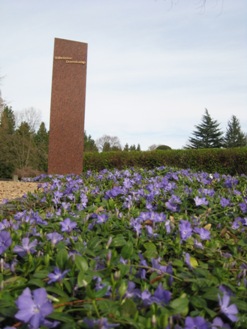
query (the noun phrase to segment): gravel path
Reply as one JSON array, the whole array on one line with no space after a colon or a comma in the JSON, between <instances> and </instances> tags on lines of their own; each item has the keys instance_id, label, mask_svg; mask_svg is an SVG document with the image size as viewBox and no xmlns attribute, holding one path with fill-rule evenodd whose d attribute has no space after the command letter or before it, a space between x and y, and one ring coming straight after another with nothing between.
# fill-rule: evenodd
<instances>
[{"instance_id":1,"label":"gravel path","mask_svg":"<svg viewBox=\"0 0 247 329\"><path fill-rule=\"evenodd\" d=\"M28 192L34 192L36 189L37 191L38 183L28 182L5 181L4 181L0 181L0 204L6 199L10 200L22 197L22 196Z\"/></svg>"}]
</instances>

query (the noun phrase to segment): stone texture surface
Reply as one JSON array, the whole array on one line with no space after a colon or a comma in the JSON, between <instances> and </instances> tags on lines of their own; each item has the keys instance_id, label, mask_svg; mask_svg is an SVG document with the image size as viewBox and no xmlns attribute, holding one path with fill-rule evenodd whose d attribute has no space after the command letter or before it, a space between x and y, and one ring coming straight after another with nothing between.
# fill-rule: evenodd
<instances>
[{"instance_id":1,"label":"stone texture surface","mask_svg":"<svg viewBox=\"0 0 247 329\"><path fill-rule=\"evenodd\" d=\"M83 167L83 153L84 131L85 104L86 84L87 50L87 44L74 41L55 38L54 48L51 103L50 122L49 149L48 160L48 174L81 174Z\"/></svg>"}]
</instances>

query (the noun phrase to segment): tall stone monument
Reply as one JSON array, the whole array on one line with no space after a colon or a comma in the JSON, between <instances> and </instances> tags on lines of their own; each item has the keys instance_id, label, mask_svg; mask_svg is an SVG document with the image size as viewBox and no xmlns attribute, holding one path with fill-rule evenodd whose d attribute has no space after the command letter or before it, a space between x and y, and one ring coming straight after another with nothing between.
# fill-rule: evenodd
<instances>
[{"instance_id":1,"label":"tall stone monument","mask_svg":"<svg viewBox=\"0 0 247 329\"><path fill-rule=\"evenodd\" d=\"M48 160L48 174L82 174L83 165L84 122L85 112L86 77L87 57L87 44L85 43L62 39L55 38L54 49L52 85L50 120L49 145Z\"/></svg>"}]
</instances>

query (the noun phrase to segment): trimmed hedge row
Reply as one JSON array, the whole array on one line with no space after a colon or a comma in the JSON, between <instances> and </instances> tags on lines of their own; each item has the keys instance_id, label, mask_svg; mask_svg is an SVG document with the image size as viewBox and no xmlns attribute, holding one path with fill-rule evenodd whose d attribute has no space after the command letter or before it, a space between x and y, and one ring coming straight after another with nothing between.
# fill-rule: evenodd
<instances>
[{"instance_id":1,"label":"trimmed hedge row","mask_svg":"<svg viewBox=\"0 0 247 329\"><path fill-rule=\"evenodd\" d=\"M243 174L247 174L247 147L242 148L226 149L200 149L178 150L166 150L122 152L104 152L100 153L92 152L84 152L84 171L90 170L94 170L98 171L104 169L110 169L114 168L121 169L132 167L140 167L150 169L161 166L170 166L184 169L189 168L198 171L204 171L212 173L217 172L223 174L238 175Z\"/></svg>"}]
</instances>

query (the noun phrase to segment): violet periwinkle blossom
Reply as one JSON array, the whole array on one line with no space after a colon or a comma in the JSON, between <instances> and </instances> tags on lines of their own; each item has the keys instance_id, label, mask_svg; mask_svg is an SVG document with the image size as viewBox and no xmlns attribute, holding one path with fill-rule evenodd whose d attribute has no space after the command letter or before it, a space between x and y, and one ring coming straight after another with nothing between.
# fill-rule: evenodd
<instances>
[{"instance_id":1,"label":"violet periwinkle blossom","mask_svg":"<svg viewBox=\"0 0 247 329\"><path fill-rule=\"evenodd\" d=\"M191 264L190 258L190 254L189 253L185 253L184 257L185 255L185 263L188 267L188 268L192 269L193 268Z\"/></svg>"},{"instance_id":2,"label":"violet periwinkle blossom","mask_svg":"<svg viewBox=\"0 0 247 329\"><path fill-rule=\"evenodd\" d=\"M60 234L56 232L52 232L54 233L49 233L46 235L48 240L50 240L53 246L55 246L58 242L63 240L63 236Z\"/></svg>"},{"instance_id":3,"label":"violet periwinkle blossom","mask_svg":"<svg viewBox=\"0 0 247 329\"><path fill-rule=\"evenodd\" d=\"M227 329L231 329L230 325L223 322L221 318L219 317L217 317L213 320L212 325L212 329L217 329L222 328Z\"/></svg>"},{"instance_id":4,"label":"violet periwinkle blossom","mask_svg":"<svg viewBox=\"0 0 247 329\"><path fill-rule=\"evenodd\" d=\"M53 197L52 201L53 201L55 205L58 205L61 201L62 196L63 198L63 193L58 191L55 191L53 195Z\"/></svg>"},{"instance_id":5,"label":"violet periwinkle blossom","mask_svg":"<svg viewBox=\"0 0 247 329\"><path fill-rule=\"evenodd\" d=\"M159 275L165 273L167 269L167 266L161 265L160 264L160 258L156 259L152 258L151 261L152 265L152 269L153 267L157 272Z\"/></svg>"},{"instance_id":6,"label":"violet periwinkle blossom","mask_svg":"<svg viewBox=\"0 0 247 329\"><path fill-rule=\"evenodd\" d=\"M233 322L236 322L238 319L236 315L238 314L238 310L236 305L234 304L229 305L230 300L230 296L227 294L223 294L223 295L222 299L220 295L218 295L218 296L220 308L221 312L229 319Z\"/></svg>"},{"instance_id":7,"label":"violet periwinkle blossom","mask_svg":"<svg viewBox=\"0 0 247 329\"><path fill-rule=\"evenodd\" d=\"M172 196L165 204L166 208L171 211L174 212L178 212L179 210L179 205L181 202L180 198L178 196L174 195L172 195Z\"/></svg>"},{"instance_id":8,"label":"violet periwinkle blossom","mask_svg":"<svg viewBox=\"0 0 247 329\"><path fill-rule=\"evenodd\" d=\"M195 317L191 317L187 316L185 320L185 325L184 329L210 329L211 327L207 321L202 317L199 316Z\"/></svg>"},{"instance_id":9,"label":"violet periwinkle blossom","mask_svg":"<svg viewBox=\"0 0 247 329\"><path fill-rule=\"evenodd\" d=\"M54 282L60 282L66 275L69 271L70 270L66 270L62 272L58 267L55 267L53 273L49 273L48 276L49 279L48 284L50 284Z\"/></svg>"},{"instance_id":10,"label":"violet periwinkle blossom","mask_svg":"<svg viewBox=\"0 0 247 329\"><path fill-rule=\"evenodd\" d=\"M243 213L247 213L247 201L246 201L242 203L239 203L239 207L242 212Z\"/></svg>"},{"instance_id":11,"label":"violet periwinkle blossom","mask_svg":"<svg viewBox=\"0 0 247 329\"><path fill-rule=\"evenodd\" d=\"M182 240L182 241L186 241L190 236L191 238L192 232L192 228L190 222L186 220L180 220L179 226L180 236Z\"/></svg>"},{"instance_id":12,"label":"violet periwinkle blossom","mask_svg":"<svg viewBox=\"0 0 247 329\"><path fill-rule=\"evenodd\" d=\"M22 241L22 245L16 245L13 250L15 252L20 256L23 257L27 254L31 254L35 252L35 249L37 245L37 241L36 239L33 241L31 243L29 238L23 238Z\"/></svg>"},{"instance_id":13,"label":"violet periwinkle blossom","mask_svg":"<svg viewBox=\"0 0 247 329\"><path fill-rule=\"evenodd\" d=\"M221 197L220 203L223 208L224 208L230 205L230 201L227 199L223 197L222 199Z\"/></svg>"},{"instance_id":14,"label":"violet periwinkle blossom","mask_svg":"<svg viewBox=\"0 0 247 329\"><path fill-rule=\"evenodd\" d=\"M205 197L201 198L200 199L197 195L194 199L195 203L196 206L207 205L208 205L208 202L206 198Z\"/></svg>"},{"instance_id":15,"label":"violet periwinkle blossom","mask_svg":"<svg viewBox=\"0 0 247 329\"><path fill-rule=\"evenodd\" d=\"M209 240L210 238L210 231L206 229L202 228L196 228L195 227L194 232L200 235L201 240Z\"/></svg>"},{"instance_id":16,"label":"violet periwinkle blossom","mask_svg":"<svg viewBox=\"0 0 247 329\"><path fill-rule=\"evenodd\" d=\"M140 297L143 302L144 306L147 306L152 304L153 302L151 294L148 290L143 290L145 291L141 292Z\"/></svg>"},{"instance_id":17,"label":"violet periwinkle blossom","mask_svg":"<svg viewBox=\"0 0 247 329\"><path fill-rule=\"evenodd\" d=\"M77 228L77 223L70 220L70 218L66 218L64 221L60 222L61 227L61 231L63 232L67 232L70 233L76 226Z\"/></svg>"},{"instance_id":18,"label":"violet periwinkle blossom","mask_svg":"<svg viewBox=\"0 0 247 329\"><path fill-rule=\"evenodd\" d=\"M128 285L125 295L125 298L140 297L141 293L141 291L140 290L135 288L136 286L134 282L130 281L129 280Z\"/></svg>"},{"instance_id":19,"label":"violet periwinkle blossom","mask_svg":"<svg viewBox=\"0 0 247 329\"><path fill-rule=\"evenodd\" d=\"M87 326L87 328L92 328L97 329L95 328L102 329L108 329L113 328L119 326L119 324L117 324L109 323L107 318L101 318L97 320L96 319L92 319L84 318L84 322Z\"/></svg>"},{"instance_id":20,"label":"violet periwinkle blossom","mask_svg":"<svg viewBox=\"0 0 247 329\"><path fill-rule=\"evenodd\" d=\"M26 288L18 298L16 301L16 304L19 310L15 315L15 318L25 323L29 324L31 329L37 329L41 327L39 326L45 325L46 322L45 317L53 312L53 308L52 303L48 300L46 290L42 288L37 289L31 292L30 288Z\"/></svg>"},{"instance_id":21,"label":"violet periwinkle blossom","mask_svg":"<svg viewBox=\"0 0 247 329\"><path fill-rule=\"evenodd\" d=\"M130 224L134 229L136 232L137 238L140 235L142 227L142 225L139 218L135 218L137 219L131 219Z\"/></svg>"},{"instance_id":22,"label":"violet periwinkle blossom","mask_svg":"<svg viewBox=\"0 0 247 329\"><path fill-rule=\"evenodd\" d=\"M8 231L0 231L0 255L11 245L12 241L10 234Z\"/></svg>"},{"instance_id":23,"label":"violet periwinkle blossom","mask_svg":"<svg viewBox=\"0 0 247 329\"><path fill-rule=\"evenodd\" d=\"M171 292L168 291L164 289L163 288L162 284L160 283L154 293L151 299L154 303L164 305L168 304L171 298Z\"/></svg>"},{"instance_id":24,"label":"violet periwinkle blossom","mask_svg":"<svg viewBox=\"0 0 247 329\"><path fill-rule=\"evenodd\" d=\"M116 186L110 190L106 191L105 196L106 199L115 198L117 196L124 193L123 192L123 191L121 187L117 186Z\"/></svg>"}]
</instances>

